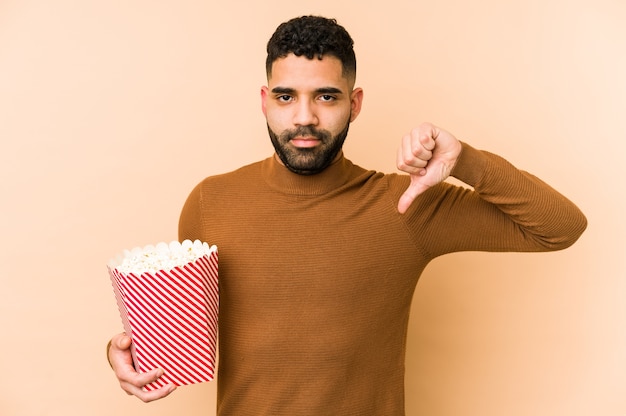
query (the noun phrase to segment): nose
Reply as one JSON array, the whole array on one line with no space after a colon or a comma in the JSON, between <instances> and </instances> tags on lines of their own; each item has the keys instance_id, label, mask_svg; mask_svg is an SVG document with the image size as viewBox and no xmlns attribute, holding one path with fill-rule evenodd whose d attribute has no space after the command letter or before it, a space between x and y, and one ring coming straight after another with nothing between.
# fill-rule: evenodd
<instances>
[{"instance_id":1,"label":"nose","mask_svg":"<svg viewBox=\"0 0 626 416\"><path fill-rule=\"evenodd\" d=\"M308 100L299 100L296 104L295 109L293 123L298 126L302 126L317 125L318 121L315 109L315 104Z\"/></svg>"}]
</instances>

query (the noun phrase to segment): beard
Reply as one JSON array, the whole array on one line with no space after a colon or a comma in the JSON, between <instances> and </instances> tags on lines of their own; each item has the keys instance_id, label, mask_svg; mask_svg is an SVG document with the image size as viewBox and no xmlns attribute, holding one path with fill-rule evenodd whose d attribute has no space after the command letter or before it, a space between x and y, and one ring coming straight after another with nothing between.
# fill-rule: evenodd
<instances>
[{"instance_id":1,"label":"beard","mask_svg":"<svg viewBox=\"0 0 626 416\"><path fill-rule=\"evenodd\" d=\"M350 123L349 120L343 130L334 136L328 130L319 130L311 126L302 126L292 130L286 130L279 135L274 132L268 125L269 136L277 154L284 165L291 171L297 174L304 175L313 175L321 172L329 166L335 159L341 150L348 133ZM298 148L291 145L290 141L296 137L305 137L308 136L315 137L321 143L311 148Z\"/></svg>"}]
</instances>

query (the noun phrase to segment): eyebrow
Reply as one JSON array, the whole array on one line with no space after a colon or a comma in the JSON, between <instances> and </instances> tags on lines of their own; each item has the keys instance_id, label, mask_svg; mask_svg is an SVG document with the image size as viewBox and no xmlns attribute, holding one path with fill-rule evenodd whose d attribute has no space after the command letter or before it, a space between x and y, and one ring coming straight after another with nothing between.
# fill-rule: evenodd
<instances>
[{"instance_id":1,"label":"eyebrow","mask_svg":"<svg viewBox=\"0 0 626 416\"><path fill-rule=\"evenodd\" d=\"M344 92L338 88L334 87L322 87L315 90L316 94L341 94ZM273 94L282 94L293 95L296 91L295 89L287 87L275 87L271 90Z\"/></svg>"}]
</instances>

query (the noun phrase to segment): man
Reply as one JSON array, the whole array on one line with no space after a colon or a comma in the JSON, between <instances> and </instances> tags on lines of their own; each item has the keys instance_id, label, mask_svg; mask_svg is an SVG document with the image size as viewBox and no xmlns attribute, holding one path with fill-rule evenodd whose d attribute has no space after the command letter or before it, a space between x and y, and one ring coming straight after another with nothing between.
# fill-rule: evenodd
<instances>
[{"instance_id":1,"label":"man","mask_svg":"<svg viewBox=\"0 0 626 416\"><path fill-rule=\"evenodd\" d=\"M386 175L360 168L343 157L342 148L350 124L359 115L364 92L355 86L356 64L350 36L336 21L307 15L280 25L268 43L267 69L268 85L261 90L261 103L276 155L235 171L205 179L189 195L180 218L179 239L199 239L217 245L220 251L220 365L218 376L218 415L403 415L405 339L412 295L419 277L430 260L447 253L464 250L537 252L563 249L574 243L586 227L586 218L571 202L535 177L517 169L498 156L472 148L444 130L427 123L404 136L398 156L398 168L409 175ZM148 393L140 388L162 375L161 369L142 374L135 373L129 353L130 339L121 333L113 338L108 356L123 389L145 401L160 399L174 390L172 385ZM473 187L474 191L443 182L450 174Z\"/></svg>"}]
</instances>

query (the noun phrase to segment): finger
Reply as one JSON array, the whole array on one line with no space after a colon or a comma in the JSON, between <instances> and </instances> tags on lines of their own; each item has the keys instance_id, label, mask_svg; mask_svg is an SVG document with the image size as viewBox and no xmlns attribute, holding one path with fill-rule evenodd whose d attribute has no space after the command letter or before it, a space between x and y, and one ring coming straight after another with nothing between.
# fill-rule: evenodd
<instances>
[{"instance_id":1,"label":"finger","mask_svg":"<svg viewBox=\"0 0 626 416\"><path fill-rule=\"evenodd\" d=\"M144 373L139 373L135 378L134 385L138 387L142 387L153 382L157 381L164 373L163 369L158 368Z\"/></svg>"},{"instance_id":2,"label":"finger","mask_svg":"<svg viewBox=\"0 0 626 416\"><path fill-rule=\"evenodd\" d=\"M139 373L132 371L124 372L119 378L121 387L127 394L136 396L143 401L150 401L162 398L168 395L176 389L176 386L172 384L167 384L157 389L148 391L143 389L145 386L158 380L165 372L161 369L155 369L145 373Z\"/></svg>"},{"instance_id":3,"label":"finger","mask_svg":"<svg viewBox=\"0 0 626 416\"><path fill-rule=\"evenodd\" d=\"M426 150L430 152L434 150L436 144L435 139L437 136L434 126L428 123L422 123L419 127L412 129L411 134L410 132L414 147L421 147Z\"/></svg>"},{"instance_id":4,"label":"finger","mask_svg":"<svg viewBox=\"0 0 626 416\"><path fill-rule=\"evenodd\" d=\"M418 165L426 164L432 158L434 146L434 141L429 134L428 131L423 131L418 128L416 129L412 129L408 136L410 154Z\"/></svg>"},{"instance_id":5,"label":"finger","mask_svg":"<svg viewBox=\"0 0 626 416\"><path fill-rule=\"evenodd\" d=\"M120 350L124 350L129 349L132 342L131 338L124 333L121 333L114 336L111 341L111 347Z\"/></svg>"},{"instance_id":6,"label":"finger","mask_svg":"<svg viewBox=\"0 0 626 416\"><path fill-rule=\"evenodd\" d=\"M177 387L172 384L167 384L157 389L151 390L144 390L145 386L158 380L164 373L163 369L158 368L144 373L140 373L135 370L130 349L132 343L132 339L123 333L113 337L111 341L111 347L109 355L115 374L118 379L120 386L127 394L136 396L142 401L147 402L160 399L172 393Z\"/></svg>"},{"instance_id":7,"label":"finger","mask_svg":"<svg viewBox=\"0 0 626 416\"><path fill-rule=\"evenodd\" d=\"M149 402L161 399L167 396L176 390L176 385L168 384L158 389L149 391L145 391L141 390L141 393L134 395L144 402L148 403Z\"/></svg>"},{"instance_id":8,"label":"finger","mask_svg":"<svg viewBox=\"0 0 626 416\"><path fill-rule=\"evenodd\" d=\"M419 144L414 148L412 135L408 134L402 137L401 145L397 153L397 168L402 171L411 174L423 174L423 170L432 156L432 153Z\"/></svg>"},{"instance_id":9,"label":"finger","mask_svg":"<svg viewBox=\"0 0 626 416\"><path fill-rule=\"evenodd\" d=\"M112 338L110 348L108 352L108 358L112 368L117 373L119 369L129 367L134 370L130 348L132 343L131 338L123 334L118 334Z\"/></svg>"},{"instance_id":10,"label":"finger","mask_svg":"<svg viewBox=\"0 0 626 416\"><path fill-rule=\"evenodd\" d=\"M398 213L403 214L408 210L410 206L418 196L429 187L418 181L412 181L409 186L400 198L398 204Z\"/></svg>"},{"instance_id":11,"label":"finger","mask_svg":"<svg viewBox=\"0 0 626 416\"><path fill-rule=\"evenodd\" d=\"M135 369L130 348L132 343L131 338L124 334L120 334L112 339L111 348L109 352L109 357L111 364L116 376L121 383L125 383L139 387L141 387L157 379L163 374L163 370L159 369L155 369L149 372L139 374Z\"/></svg>"},{"instance_id":12,"label":"finger","mask_svg":"<svg viewBox=\"0 0 626 416\"><path fill-rule=\"evenodd\" d=\"M116 374L121 383L125 383L137 387L142 387L155 381L159 379L164 373L163 369L158 368L144 373L140 373L136 371L132 366L124 366L117 371Z\"/></svg>"},{"instance_id":13,"label":"finger","mask_svg":"<svg viewBox=\"0 0 626 416\"><path fill-rule=\"evenodd\" d=\"M134 385L129 383L121 382L120 385L121 387L127 394L135 396L144 402L148 402L156 400L163 398L167 396L176 390L176 385L172 384L167 384L163 386L153 390L145 390L144 386L149 383L139 386Z\"/></svg>"}]
</instances>

